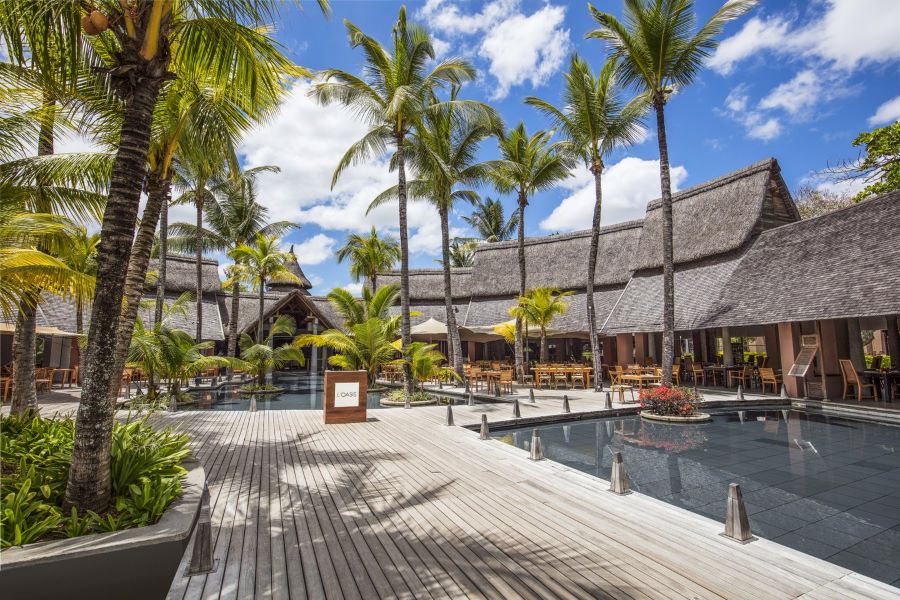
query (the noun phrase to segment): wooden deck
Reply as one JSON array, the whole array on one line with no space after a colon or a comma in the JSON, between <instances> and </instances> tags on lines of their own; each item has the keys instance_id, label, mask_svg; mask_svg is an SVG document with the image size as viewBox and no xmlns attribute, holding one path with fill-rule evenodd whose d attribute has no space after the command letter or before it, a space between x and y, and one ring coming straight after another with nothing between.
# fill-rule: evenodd
<instances>
[{"instance_id":1,"label":"wooden deck","mask_svg":"<svg viewBox=\"0 0 900 600\"><path fill-rule=\"evenodd\" d=\"M320 411L186 412L161 416L164 422L191 433L195 450L207 470L211 498L216 572L188 578L183 563L169 593L172 599L219 598L673 598L897 598L897 589L763 539L745 546L718 536L723 525L637 493L622 497L606 492L607 483L550 461L530 462L523 451L497 441L482 441L468 429L444 426L445 407L370 411L370 423L323 426ZM491 411L491 420L509 418L510 405L455 407L456 423L477 422L482 411ZM559 412L558 402L547 401L546 406L523 410Z\"/></svg>"}]
</instances>

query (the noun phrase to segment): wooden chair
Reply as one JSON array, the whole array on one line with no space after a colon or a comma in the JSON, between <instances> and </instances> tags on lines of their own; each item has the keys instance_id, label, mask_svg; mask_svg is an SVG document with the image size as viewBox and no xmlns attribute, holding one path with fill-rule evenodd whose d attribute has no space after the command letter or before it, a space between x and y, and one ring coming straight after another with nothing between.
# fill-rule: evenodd
<instances>
[{"instance_id":1,"label":"wooden chair","mask_svg":"<svg viewBox=\"0 0 900 600\"><path fill-rule=\"evenodd\" d=\"M619 393L619 401L621 405L625 403L624 395L625 389L629 391L631 395L631 399L632 403L638 401L635 399L633 386L620 384L611 385L611 390Z\"/></svg>"},{"instance_id":2,"label":"wooden chair","mask_svg":"<svg viewBox=\"0 0 900 600\"><path fill-rule=\"evenodd\" d=\"M680 365L676 364L673 364L672 371L672 377L674 382L676 386L681 386L680 379Z\"/></svg>"},{"instance_id":3,"label":"wooden chair","mask_svg":"<svg viewBox=\"0 0 900 600\"><path fill-rule=\"evenodd\" d=\"M565 370L561 368L558 368L553 371L553 379L554 389L558 389L559 384L562 383L565 389L569 389L569 382L568 375Z\"/></svg>"},{"instance_id":4,"label":"wooden chair","mask_svg":"<svg viewBox=\"0 0 900 600\"><path fill-rule=\"evenodd\" d=\"M622 377L625 373L623 367L619 365L614 365L609 367L609 374L611 385L622 385Z\"/></svg>"},{"instance_id":5,"label":"wooden chair","mask_svg":"<svg viewBox=\"0 0 900 600\"><path fill-rule=\"evenodd\" d=\"M501 390L508 390L508 393L513 394L513 389L514 371L511 369L503 369L500 373L499 383L501 387Z\"/></svg>"},{"instance_id":6,"label":"wooden chair","mask_svg":"<svg viewBox=\"0 0 900 600\"><path fill-rule=\"evenodd\" d=\"M692 362L691 365L692 375L695 385L701 383L705 385L706 383L705 376L705 372L702 366Z\"/></svg>"},{"instance_id":7,"label":"wooden chair","mask_svg":"<svg viewBox=\"0 0 900 600\"><path fill-rule=\"evenodd\" d=\"M578 368L573 370L571 374L571 385L574 390L576 383L579 384L582 389L586 389L586 385L584 373L582 369Z\"/></svg>"},{"instance_id":8,"label":"wooden chair","mask_svg":"<svg viewBox=\"0 0 900 600\"><path fill-rule=\"evenodd\" d=\"M865 389L871 388L872 399L876 398L876 386L873 384L861 382L858 374L853 366L852 361L845 359L840 359L839 362L843 380L843 394L842 399L846 401L849 389L852 386L856 388L857 401L860 402Z\"/></svg>"},{"instance_id":9,"label":"wooden chair","mask_svg":"<svg viewBox=\"0 0 900 600\"><path fill-rule=\"evenodd\" d=\"M752 368L748 363L741 370L727 371L727 385L731 388L735 381L739 381L745 389L749 387L752 379Z\"/></svg>"},{"instance_id":10,"label":"wooden chair","mask_svg":"<svg viewBox=\"0 0 900 600\"><path fill-rule=\"evenodd\" d=\"M11 375L0 378L0 404L5 403L7 399L11 395L13 388L13 379Z\"/></svg>"},{"instance_id":11,"label":"wooden chair","mask_svg":"<svg viewBox=\"0 0 900 600\"><path fill-rule=\"evenodd\" d=\"M759 369L762 392L765 393L766 387L767 385L771 385L774 393L778 393L778 390L781 384L781 376L775 374L773 368L761 368Z\"/></svg>"},{"instance_id":12,"label":"wooden chair","mask_svg":"<svg viewBox=\"0 0 900 600\"><path fill-rule=\"evenodd\" d=\"M35 370L35 383L36 391L40 391L42 387L49 391L52 389L52 370L47 368L39 368Z\"/></svg>"}]
</instances>

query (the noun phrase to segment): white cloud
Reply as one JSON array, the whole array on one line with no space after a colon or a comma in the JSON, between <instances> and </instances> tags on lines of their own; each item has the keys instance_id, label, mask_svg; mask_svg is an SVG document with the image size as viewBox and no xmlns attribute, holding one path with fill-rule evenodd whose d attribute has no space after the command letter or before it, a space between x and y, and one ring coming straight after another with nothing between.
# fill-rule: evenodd
<instances>
[{"instance_id":1,"label":"white cloud","mask_svg":"<svg viewBox=\"0 0 900 600\"><path fill-rule=\"evenodd\" d=\"M318 275L311 273L304 273L312 285L312 288L316 288L324 283L324 279Z\"/></svg>"},{"instance_id":2,"label":"white cloud","mask_svg":"<svg viewBox=\"0 0 900 600\"><path fill-rule=\"evenodd\" d=\"M782 131L781 122L776 118L772 117L766 118L761 111L750 107L750 102L747 86L741 84L731 90L725 101L726 110L721 112L729 116L743 126L749 138L768 141L777 137Z\"/></svg>"},{"instance_id":3,"label":"white cloud","mask_svg":"<svg viewBox=\"0 0 900 600\"><path fill-rule=\"evenodd\" d=\"M606 225L644 217L647 202L660 197L659 176L659 161L627 157L605 169L602 182L603 192L602 223ZM568 231L582 229L589 223L595 200L593 177L586 168L579 168L575 173L575 177L566 180L564 186L572 192L540 223L540 228L549 231ZM675 165L670 170L673 192L687 179L687 171L683 166Z\"/></svg>"},{"instance_id":4,"label":"white cloud","mask_svg":"<svg viewBox=\"0 0 900 600\"><path fill-rule=\"evenodd\" d=\"M868 125L873 126L888 124L900 119L900 95L894 98L885 102L879 106L874 114L868 120Z\"/></svg>"},{"instance_id":5,"label":"white cloud","mask_svg":"<svg viewBox=\"0 0 900 600\"><path fill-rule=\"evenodd\" d=\"M816 13L821 17L800 25L782 16L774 16L769 18L755 17L749 19L738 33L722 41L709 63L713 69L723 74L730 74L739 62L765 51L796 57L802 57L821 62L838 69L851 71L864 64L881 63L900 58L900 4L894 0L826 0Z\"/></svg>"},{"instance_id":6,"label":"white cloud","mask_svg":"<svg viewBox=\"0 0 900 600\"><path fill-rule=\"evenodd\" d=\"M299 243L292 244L295 254L300 265L315 265L320 264L334 255L334 248L337 243L337 240L324 234L319 233Z\"/></svg>"},{"instance_id":7,"label":"white cloud","mask_svg":"<svg viewBox=\"0 0 900 600\"><path fill-rule=\"evenodd\" d=\"M495 0L486 4L479 13L463 13L457 5L438 0L429 0L418 14L434 30L451 37L478 36L477 48L473 54L487 61L487 69L496 81L490 93L491 99L501 99L507 96L512 87L529 82L534 88L542 85L558 71L571 47L569 30L563 28L566 7L548 3L530 15L522 13L519 0Z\"/></svg>"},{"instance_id":8,"label":"white cloud","mask_svg":"<svg viewBox=\"0 0 900 600\"><path fill-rule=\"evenodd\" d=\"M262 175L259 180L258 200L268 207L273 218L291 220L301 224L312 223L327 231L367 232L373 225L379 230L396 236L398 221L396 204L388 204L377 208L367 215L366 211L371 201L381 192L397 183L397 174L390 172L387 156L373 158L346 169L334 189L330 189L333 170L350 144L362 137L367 129L342 107L335 105L323 107L306 95L312 84L297 82L279 115L268 124L253 129L239 147L248 167L273 164L282 168L280 173ZM435 221L435 211L427 204L410 202L408 213L410 238L417 234L419 228ZM437 254L439 246L422 250Z\"/></svg>"},{"instance_id":9,"label":"white cloud","mask_svg":"<svg viewBox=\"0 0 900 600\"><path fill-rule=\"evenodd\" d=\"M355 296L361 296L363 288L363 282L351 282L341 287L346 290L350 292Z\"/></svg>"},{"instance_id":10,"label":"white cloud","mask_svg":"<svg viewBox=\"0 0 900 600\"><path fill-rule=\"evenodd\" d=\"M766 141L771 140L779 136L782 131L781 122L776 118L770 118L753 123L747 127L747 132L748 138Z\"/></svg>"},{"instance_id":11,"label":"white cloud","mask_svg":"<svg viewBox=\"0 0 900 600\"><path fill-rule=\"evenodd\" d=\"M864 178L847 179L841 179L840 177L826 173L816 172L810 172L800 180L800 184L824 192L853 196L860 192L866 186L866 182Z\"/></svg>"},{"instance_id":12,"label":"white cloud","mask_svg":"<svg viewBox=\"0 0 900 600\"><path fill-rule=\"evenodd\" d=\"M789 81L779 85L760 101L759 107L764 110L781 109L788 113L797 120L809 120L818 104L851 94L856 91L854 87L847 85L845 75L836 71L819 71L811 68L800 71Z\"/></svg>"}]
</instances>

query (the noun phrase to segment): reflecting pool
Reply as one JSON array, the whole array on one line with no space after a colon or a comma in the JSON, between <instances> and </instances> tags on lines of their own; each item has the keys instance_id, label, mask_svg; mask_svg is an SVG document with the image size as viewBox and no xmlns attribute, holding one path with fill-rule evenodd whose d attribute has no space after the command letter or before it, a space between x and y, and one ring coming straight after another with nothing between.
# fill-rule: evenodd
<instances>
[{"instance_id":1,"label":"reflecting pool","mask_svg":"<svg viewBox=\"0 0 900 600\"><path fill-rule=\"evenodd\" d=\"M545 457L608 480L613 452L621 452L634 490L724 522L728 483L741 485L753 533L899 587L900 582L900 427L857 421L798 410L765 407L752 410L714 412L712 423L681 425L651 422L636 416L539 426ZM492 436L525 449L529 447L532 427L495 432Z\"/></svg>"}]
</instances>

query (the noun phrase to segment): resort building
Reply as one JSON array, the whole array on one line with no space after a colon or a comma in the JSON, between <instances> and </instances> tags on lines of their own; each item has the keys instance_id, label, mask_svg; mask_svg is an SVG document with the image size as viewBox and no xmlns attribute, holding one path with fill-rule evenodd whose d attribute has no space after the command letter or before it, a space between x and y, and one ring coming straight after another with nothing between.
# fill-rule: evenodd
<instances>
[{"instance_id":1,"label":"resort building","mask_svg":"<svg viewBox=\"0 0 900 600\"><path fill-rule=\"evenodd\" d=\"M900 249L890 242L900 230L900 193L893 193L802 222L775 159L768 159L683 191L673 196L676 353L703 362L742 363L744 347L729 341L737 337L763 340L769 366L788 374L804 342L817 344L816 360L804 377L783 377L787 391L792 397L840 398L843 384L840 359L850 359L857 372L866 368L860 330L883 332L894 364L900 359L898 336ZM605 366L661 361L662 317L661 205L659 200L649 203L644 219L603 227L600 236L594 298ZM492 329L510 318L508 311L519 292L517 246L515 241L478 245L473 267L452 270L453 302L459 324L464 356L472 360L509 358L513 349ZM549 286L572 292L567 313L552 322L551 361L580 361L589 348L585 287L590 231L526 239L526 288ZM410 292L415 325L430 319L446 322L441 270L427 269L410 271ZM400 283L398 271L379 275L378 284ZM537 356L535 335L530 336L531 356Z\"/></svg>"}]
</instances>

